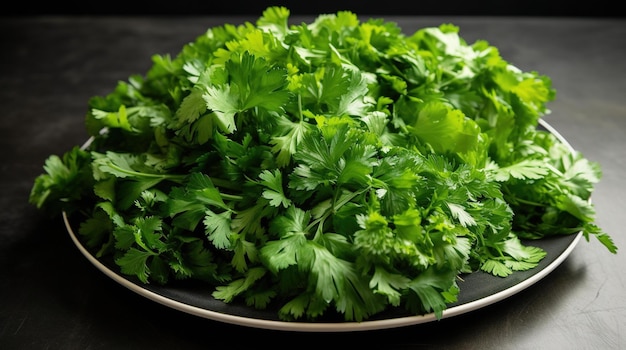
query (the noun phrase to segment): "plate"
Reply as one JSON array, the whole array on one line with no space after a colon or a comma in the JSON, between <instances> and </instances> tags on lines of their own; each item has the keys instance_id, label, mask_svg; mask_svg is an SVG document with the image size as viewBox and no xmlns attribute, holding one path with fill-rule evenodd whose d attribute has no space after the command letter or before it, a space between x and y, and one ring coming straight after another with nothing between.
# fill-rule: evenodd
<instances>
[{"instance_id":1,"label":"plate","mask_svg":"<svg viewBox=\"0 0 626 350\"><path fill-rule=\"evenodd\" d=\"M221 322L263 329L306 332L348 332L394 328L431 322L437 320L434 314L414 315L403 309L390 309L362 322L351 322L330 319L318 322L298 322L282 321L278 318L276 310L257 310L243 304L225 303L211 297L211 290L208 286L194 282L162 286L142 283L138 279L118 273L117 267L111 259L96 258L80 241L73 229L67 214L63 212L63 218L65 226L73 242L79 250L96 268L119 284L148 299L166 306L186 313ZM547 255L536 268L530 270L517 272L505 278L501 278L482 272L475 272L464 276L458 283L460 291L457 302L450 304L444 312L442 318L448 318L470 312L487 306L510 297L530 287L548 275L566 259L580 241L582 231L574 235L551 237L525 243L545 249ZM568 142L553 128L546 121L540 120L540 126L552 133L562 142L572 149Z\"/></svg>"}]
</instances>

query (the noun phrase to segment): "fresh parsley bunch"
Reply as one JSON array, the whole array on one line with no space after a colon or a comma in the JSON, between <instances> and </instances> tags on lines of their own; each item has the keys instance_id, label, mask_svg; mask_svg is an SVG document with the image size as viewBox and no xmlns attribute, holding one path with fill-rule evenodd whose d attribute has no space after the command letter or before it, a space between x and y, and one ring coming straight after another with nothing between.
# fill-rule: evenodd
<instances>
[{"instance_id":1,"label":"fresh parsley bunch","mask_svg":"<svg viewBox=\"0 0 626 350\"><path fill-rule=\"evenodd\" d=\"M289 9L270 6L256 22L210 28L174 57L154 55L152 67L145 76L135 75L118 85L108 96L91 98L85 124L92 137L90 144L72 149L62 156L51 155L44 165L45 173L36 178L29 200L38 207L67 212L79 225L79 235L98 257L112 256L122 272L146 283L168 284L178 280L198 280L214 286L213 297L228 303L239 300L259 310L277 304L280 319L313 321L328 313L339 313L346 320L362 321L390 307L403 307L415 314L433 312L438 317L459 294L458 276L479 270L504 277L517 271L535 268L546 252L522 242L551 235L576 234L593 235L614 254L617 249L610 237L594 224L595 213L589 199L601 169L537 125L555 94L548 77L521 71L503 59L496 48L483 41L467 44L452 23L421 30L406 36L395 23L373 18L361 23L355 14L347 11L318 16L311 24L289 25Z\"/></svg>"}]
</instances>

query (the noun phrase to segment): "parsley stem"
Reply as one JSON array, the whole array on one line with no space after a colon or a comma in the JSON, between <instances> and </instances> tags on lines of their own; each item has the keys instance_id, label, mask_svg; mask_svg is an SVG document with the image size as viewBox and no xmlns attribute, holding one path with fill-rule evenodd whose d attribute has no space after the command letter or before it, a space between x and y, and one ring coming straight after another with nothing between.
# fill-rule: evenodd
<instances>
[{"instance_id":1,"label":"parsley stem","mask_svg":"<svg viewBox=\"0 0 626 350\"><path fill-rule=\"evenodd\" d=\"M127 174L135 177L144 178L158 178L171 180L177 182L181 182L187 175L171 174L157 174L141 172L136 171L127 169L128 168L123 168L117 165L112 162L107 162L107 166L121 173Z\"/></svg>"},{"instance_id":2,"label":"parsley stem","mask_svg":"<svg viewBox=\"0 0 626 350\"><path fill-rule=\"evenodd\" d=\"M369 190L370 188L369 186L357 192L354 192L349 195L344 196L340 196L339 199L335 198L333 200L333 205L327 210L317 219L311 222L306 228L305 232L309 232L313 227L318 226L326 220L330 216L337 212L338 209L349 202L356 197Z\"/></svg>"},{"instance_id":3,"label":"parsley stem","mask_svg":"<svg viewBox=\"0 0 626 350\"><path fill-rule=\"evenodd\" d=\"M508 196L508 202L511 203L513 202L520 203L527 205L530 205L540 207L545 205L543 204L538 202L532 201L526 199L520 198L514 195L507 189L506 192Z\"/></svg>"},{"instance_id":4,"label":"parsley stem","mask_svg":"<svg viewBox=\"0 0 626 350\"><path fill-rule=\"evenodd\" d=\"M220 196L224 199L231 200L241 200L244 198L243 196L228 194L220 192Z\"/></svg>"},{"instance_id":5,"label":"parsley stem","mask_svg":"<svg viewBox=\"0 0 626 350\"><path fill-rule=\"evenodd\" d=\"M544 206L544 204L537 202L524 199L516 197L515 200L520 203L522 203L526 205L538 206Z\"/></svg>"}]
</instances>

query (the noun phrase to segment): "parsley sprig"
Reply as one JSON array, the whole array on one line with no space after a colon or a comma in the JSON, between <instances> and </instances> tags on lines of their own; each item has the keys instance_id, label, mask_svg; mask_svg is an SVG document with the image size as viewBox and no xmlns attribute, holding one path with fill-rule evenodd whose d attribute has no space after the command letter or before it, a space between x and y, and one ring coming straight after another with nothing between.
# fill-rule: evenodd
<instances>
[{"instance_id":1,"label":"parsley sprig","mask_svg":"<svg viewBox=\"0 0 626 350\"><path fill-rule=\"evenodd\" d=\"M612 253L618 252L611 238L594 223L595 213L589 198L601 176L600 168L538 125L555 93L549 78L534 72L523 72L503 59L496 48L481 40L469 45L459 35L459 28L449 23L405 35L395 23L375 18L362 22L351 12L322 15L309 24L289 25L289 9L270 6L256 22L210 28L174 57L154 55L152 68L143 76L133 75L107 95L91 98L85 124L93 139L86 147L74 147L61 157L51 155L32 188L30 200L37 207L70 214L84 243L100 257L112 255L121 272L147 283L169 284L181 280L197 280L214 287L213 297L228 303L238 301L255 308L277 307L280 319L314 321L332 312L360 322L390 307L402 307L417 315L432 312L438 317L462 292L456 282L461 275L480 270L501 277L536 267L547 252L531 245L532 239L582 232L588 241L592 235Z\"/></svg>"}]
</instances>

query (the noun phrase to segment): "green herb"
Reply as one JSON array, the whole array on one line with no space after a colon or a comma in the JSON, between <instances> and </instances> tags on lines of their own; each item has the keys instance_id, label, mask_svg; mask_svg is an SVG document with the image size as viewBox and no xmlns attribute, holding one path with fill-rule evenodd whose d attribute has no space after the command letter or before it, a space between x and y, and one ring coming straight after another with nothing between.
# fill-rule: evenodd
<instances>
[{"instance_id":1,"label":"green herb","mask_svg":"<svg viewBox=\"0 0 626 350\"><path fill-rule=\"evenodd\" d=\"M29 200L38 207L69 214L79 224L79 236L98 257L113 256L121 271L146 283L167 284L186 279L197 280L214 287L213 297L228 303L238 301L259 309L278 304L280 319L313 321L332 312L360 322L390 307L406 308L416 315L432 312L438 317L460 294L457 279L464 274L480 270L502 277L536 267L547 252L524 243L547 236L583 233L587 240L594 235L612 254L618 251L610 237L594 224L595 212L589 199L601 173L600 168L538 126L555 94L548 77L520 70L503 59L496 48L481 40L469 45L459 35L459 27L449 24L422 29L408 36L395 23L373 18L362 22L351 12L321 15L309 24L289 25L289 9L270 6L256 22L210 28L174 57L154 55L152 67L145 76L133 75L106 96L91 98L85 126L93 138L91 144L48 159L33 187Z\"/></svg>"}]
</instances>

